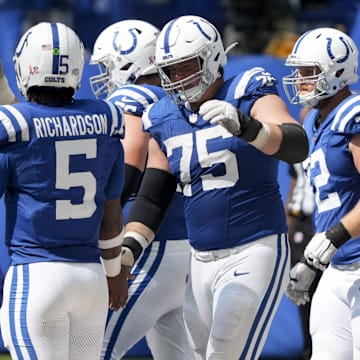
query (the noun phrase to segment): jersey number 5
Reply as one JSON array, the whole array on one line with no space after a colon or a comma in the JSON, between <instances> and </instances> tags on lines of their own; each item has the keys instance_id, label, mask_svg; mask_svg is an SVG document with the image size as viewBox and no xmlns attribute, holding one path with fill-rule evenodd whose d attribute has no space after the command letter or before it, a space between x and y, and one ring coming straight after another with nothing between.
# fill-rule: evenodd
<instances>
[{"instance_id":1,"label":"jersey number 5","mask_svg":"<svg viewBox=\"0 0 360 360\"><path fill-rule=\"evenodd\" d=\"M84 154L87 159L96 158L97 148L96 139L84 139L82 140L77 140L57 141L55 147L56 145L56 188L61 189L68 190L72 187L82 187L84 190L83 202L80 204L74 204L69 200L56 200L56 219L58 220L90 218L96 210L95 196L96 192L96 179L90 171L84 172L70 172L70 156Z\"/></svg>"}]
</instances>

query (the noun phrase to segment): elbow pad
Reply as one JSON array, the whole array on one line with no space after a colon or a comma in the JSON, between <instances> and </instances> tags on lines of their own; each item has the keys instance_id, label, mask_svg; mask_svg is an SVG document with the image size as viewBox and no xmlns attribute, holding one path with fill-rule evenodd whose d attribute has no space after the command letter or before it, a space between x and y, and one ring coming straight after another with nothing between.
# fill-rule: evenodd
<instances>
[{"instance_id":1,"label":"elbow pad","mask_svg":"<svg viewBox=\"0 0 360 360\"><path fill-rule=\"evenodd\" d=\"M145 225L155 233L158 231L159 227L176 191L177 183L175 177L171 174L162 170L154 168L146 168L139 191L133 205L132 205L128 219L128 222L139 222Z\"/></svg>"},{"instance_id":2,"label":"elbow pad","mask_svg":"<svg viewBox=\"0 0 360 360\"><path fill-rule=\"evenodd\" d=\"M131 165L127 164L125 164L125 179L123 189L121 196L121 206L123 207L130 197L130 196L138 190L141 178L142 172L137 168Z\"/></svg>"},{"instance_id":3,"label":"elbow pad","mask_svg":"<svg viewBox=\"0 0 360 360\"><path fill-rule=\"evenodd\" d=\"M301 162L306 159L308 155L309 149L308 139L305 130L299 125L290 123L280 124L279 126L282 132L282 141L279 149L273 156L278 159L289 163L297 163Z\"/></svg>"}]
</instances>

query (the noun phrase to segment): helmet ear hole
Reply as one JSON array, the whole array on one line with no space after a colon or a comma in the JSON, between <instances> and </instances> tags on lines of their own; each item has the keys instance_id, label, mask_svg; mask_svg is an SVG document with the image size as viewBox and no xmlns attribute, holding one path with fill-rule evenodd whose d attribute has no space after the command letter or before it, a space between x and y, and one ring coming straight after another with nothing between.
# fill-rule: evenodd
<instances>
[{"instance_id":1,"label":"helmet ear hole","mask_svg":"<svg viewBox=\"0 0 360 360\"><path fill-rule=\"evenodd\" d=\"M340 78L343 73L344 73L344 69L340 69L336 71L335 76L335 77Z\"/></svg>"}]
</instances>

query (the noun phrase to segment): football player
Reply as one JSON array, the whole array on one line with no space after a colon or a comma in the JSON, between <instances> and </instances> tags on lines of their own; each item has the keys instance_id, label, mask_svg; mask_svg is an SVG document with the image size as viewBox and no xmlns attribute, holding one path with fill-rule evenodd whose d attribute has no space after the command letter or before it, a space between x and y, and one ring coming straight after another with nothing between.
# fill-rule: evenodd
<instances>
[{"instance_id":1,"label":"football player","mask_svg":"<svg viewBox=\"0 0 360 360\"><path fill-rule=\"evenodd\" d=\"M127 293L127 277L121 272L120 253L123 236L120 198L124 175L123 150L120 141L124 133L122 111L109 102L94 100L74 100L73 96L79 88L84 66L84 48L82 42L72 29L60 23L42 22L28 29L19 41L14 57L17 84L26 101L0 107L0 195L5 195L6 217L6 230L5 239L11 262L5 277L3 303L1 309L1 328L4 342L13 359L99 359L102 345L108 306L115 310L125 305Z\"/></svg>"},{"instance_id":2,"label":"football player","mask_svg":"<svg viewBox=\"0 0 360 360\"><path fill-rule=\"evenodd\" d=\"M143 128L151 134L149 160L150 166L170 172L183 192L186 222L192 253L189 270L189 280L186 285L184 312L186 325L192 346L198 359L259 359L274 315L287 285L290 256L285 213L277 179L279 160L296 163L305 159L308 151L308 141L302 128L289 113L277 90L277 81L268 71L258 67L249 69L227 80L223 77L227 56L219 33L213 24L198 16L188 15L170 20L161 31L156 44L155 63L168 96L147 107L143 116ZM165 174L155 182L148 179L146 173L131 211L125 231L121 262L130 266L153 238L159 220L152 208L161 215L163 200L158 188L166 183Z\"/></svg>"},{"instance_id":3,"label":"football player","mask_svg":"<svg viewBox=\"0 0 360 360\"><path fill-rule=\"evenodd\" d=\"M102 359L119 359L145 335L153 357L159 360L192 360L191 349L187 340L183 317L183 305L190 250L185 223L183 201L182 197L178 192L172 201L172 186L168 196L166 188L161 189L164 202L172 202L155 239L135 264L131 264L133 277L129 283L129 298L126 308L117 312L110 311L106 328L102 355ZM141 20L125 20L113 24L102 31L96 39L90 63L99 65L99 73L89 79L95 96L100 97L105 95L110 102L123 109L125 114L126 134L122 141L124 146L126 175L122 198L125 220L134 201L146 162L148 149L149 134L142 131L142 122L141 117L146 107L155 102L166 95L160 84L160 78L154 65L155 45L159 30L151 24ZM163 173L156 169L148 169L147 174L155 184Z\"/></svg>"},{"instance_id":4,"label":"football player","mask_svg":"<svg viewBox=\"0 0 360 360\"><path fill-rule=\"evenodd\" d=\"M290 102L294 104L302 104L312 108L305 118L304 126L310 143L309 157L304 164L315 194L314 224L316 232L304 250L304 261L298 263L291 269L291 280L286 294L296 303L309 301L308 292L315 278L315 269L324 270L312 300L310 318L310 331L312 339L312 360L327 359L346 360L360 358L360 325L358 318L360 307L359 279L360 275L360 133L359 117L360 96L351 92L349 85L357 82L358 50L356 44L347 34L332 28L317 28L303 34L296 43L285 64L292 69L291 74L283 78L283 84Z\"/></svg>"}]
</instances>

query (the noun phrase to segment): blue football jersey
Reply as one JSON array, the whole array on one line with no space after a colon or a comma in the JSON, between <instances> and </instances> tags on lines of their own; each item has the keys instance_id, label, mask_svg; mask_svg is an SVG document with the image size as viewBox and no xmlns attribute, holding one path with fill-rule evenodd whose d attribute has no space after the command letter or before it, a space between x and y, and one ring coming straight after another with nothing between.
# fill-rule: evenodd
<instances>
[{"instance_id":1,"label":"blue football jersey","mask_svg":"<svg viewBox=\"0 0 360 360\"><path fill-rule=\"evenodd\" d=\"M154 139L158 142L168 159L172 172L176 177L185 197L185 215L191 246L199 250L209 250L234 247L268 235L287 231L284 208L279 189L278 177L278 160L264 154L241 139L233 136L220 125L213 125L203 120L199 113L172 103L168 97L164 97L158 102L148 107L143 116L144 129L150 132ZM249 114L253 104L258 98L267 94L278 94L276 80L262 68L253 68L226 81L214 97L218 99L228 101L245 114Z\"/></svg>"},{"instance_id":2,"label":"blue football jersey","mask_svg":"<svg viewBox=\"0 0 360 360\"><path fill-rule=\"evenodd\" d=\"M304 164L315 194L315 203L314 222L316 232L323 232L339 222L343 216L351 210L358 202L360 198L360 176L353 162L352 154L348 151L349 142L354 135L360 133L360 95L353 95L342 102L327 116L317 129L315 123L318 117L318 110L312 110L305 119L304 127L308 136L310 148L309 157ZM360 237L348 241L338 250L331 261L336 264L345 264L360 260Z\"/></svg>"},{"instance_id":3,"label":"blue football jersey","mask_svg":"<svg viewBox=\"0 0 360 360\"><path fill-rule=\"evenodd\" d=\"M9 248L12 265L44 261L67 261L90 262L99 261L98 241L100 224L103 213L103 206L105 199L119 199L122 190L124 170L123 168L124 156L120 140L124 133L122 112L109 102L93 100L76 100L70 105L59 108L44 106L28 102L19 103L0 107L0 195L5 194L6 218L6 243Z\"/></svg>"},{"instance_id":4,"label":"blue football jersey","mask_svg":"<svg viewBox=\"0 0 360 360\"><path fill-rule=\"evenodd\" d=\"M124 85L113 92L108 99L110 101L121 108L126 112L138 116L142 116L143 113L148 106L158 101L163 97L167 97L166 92L159 86L144 84L139 85ZM161 226L156 236L155 241L162 240L182 240L188 238L185 221L184 210L184 201L181 193L177 192L174 197L164 218ZM132 204L135 198L136 194L133 194L127 203L124 208L124 218L126 220Z\"/></svg>"}]
</instances>

